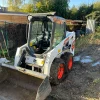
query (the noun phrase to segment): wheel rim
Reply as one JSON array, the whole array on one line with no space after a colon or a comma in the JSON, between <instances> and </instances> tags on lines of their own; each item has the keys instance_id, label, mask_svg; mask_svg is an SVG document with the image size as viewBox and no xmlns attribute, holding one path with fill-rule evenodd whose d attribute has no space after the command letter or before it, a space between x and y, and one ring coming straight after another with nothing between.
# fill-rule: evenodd
<instances>
[{"instance_id":1,"label":"wheel rim","mask_svg":"<svg viewBox=\"0 0 100 100\"><path fill-rule=\"evenodd\" d=\"M58 79L61 79L63 77L64 71L64 64L60 64L58 70L58 77L57 75Z\"/></svg>"},{"instance_id":2,"label":"wheel rim","mask_svg":"<svg viewBox=\"0 0 100 100\"><path fill-rule=\"evenodd\" d=\"M72 68L73 62L73 58L71 57L68 62L68 70L71 70Z\"/></svg>"}]
</instances>

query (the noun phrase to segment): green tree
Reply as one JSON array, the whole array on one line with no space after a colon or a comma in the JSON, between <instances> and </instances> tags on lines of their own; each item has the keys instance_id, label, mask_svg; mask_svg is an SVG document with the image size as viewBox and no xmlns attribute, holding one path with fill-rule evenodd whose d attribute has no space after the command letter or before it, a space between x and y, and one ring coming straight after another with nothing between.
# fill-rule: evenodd
<instances>
[{"instance_id":1,"label":"green tree","mask_svg":"<svg viewBox=\"0 0 100 100\"><path fill-rule=\"evenodd\" d=\"M39 2L41 1L37 2L35 6L36 6L36 12L43 12L43 7L42 9L43 6L41 2Z\"/></svg>"},{"instance_id":2,"label":"green tree","mask_svg":"<svg viewBox=\"0 0 100 100\"><path fill-rule=\"evenodd\" d=\"M98 1L94 3L93 6L93 11L100 11L100 1Z\"/></svg>"},{"instance_id":3,"label":"green tree","mask_svg":"<svg viewBox=\"0 0 100 100\"><path fill-rule=\"evenodd\" d=\"M28 0L31 1L27 4L25 4L25 0L8 0L8 10L11 11L15 11L20 12L18 11L29 12L40 12L38 13L45 12L49 12L52 11L57 13L55 14L63 17L66 17L66 14L68 10L68 4L69 0Z\"/></svg>"},{"instance_id":4,"label":"green tree","mask_svg":"<svg viewBox=\"0 0 100 100\"><path fill-rule=\"evenodd\" d=\"M66 17L66 11L68 8L68 4L69 0L51 0L49 1L50 3L49 2L50 6L49 6L51 11L55 11L57 15L64 17Z\"/></svg>"},{"instance_id":5,"label":"green tree","mask_svg":"<svg viewBox=\"0 0 100 100\"><path fill-rule=\"evenodd\" d=\"M8 11L18 11L16 12L20 11L21 6L23 2L23 0L8 0Z\"/></svg>"},{"instance_id":6,"label":"green tree","mask_svg":"<svg viewBox=\"0 0 100 100\"><path fill-rule=\"evenodd\" d=\"M90 13L91 13L93 9L91 8L94 6L91 5L89 6L85 4L82 4L79 8L78 12L77 13L77 18L81 20L86 20L85 16Z\"/></svg>"},{"instance_id":7,"label":"green tree","mask_svg":"<svg viewBox=\"0 0 100 100\"><path fill-rule=\"evenodd\" d=\"M49 6L50 2L49 0L39 0L41 1L37 2L35 6L36 6L36 12L40 12L38 13L43 12L47 12L51 11L50 8L50 4Z\"/></svg>"},{"instance_id":8,"label":"green tree","mask_svg":"<svg viewBox=\"0 0 100 100\"><path fill-rule=\"evenodd\" d=\"M34 7L34 5L32 4L24 4L21 8L21 12L30 13L31 13L35 12Z\"/></svg>"},{"instance_id":9,"label":"green tree","mask_svg":"<svg viewBox=\"0 0 100 100\"><path fill-rule=\"evenodd\" d=\"M77 19L77 14L78 10L74 5L70 10L70 19L75 19L73 20Z\"/></svg>"},{"instance_id":10,"label":"green tree","mask_svg":"<svg viewBox=\"0 0 100 100\"><path fill-rule=\"evenodd\" d=\"M63 17L66 17L66 11L68 8L68 1L70 0L38 0L40 1L36 3L36 6L37 12L49 12L52 11L57 13L55 14Z\"/></svg>"}]
</instances>

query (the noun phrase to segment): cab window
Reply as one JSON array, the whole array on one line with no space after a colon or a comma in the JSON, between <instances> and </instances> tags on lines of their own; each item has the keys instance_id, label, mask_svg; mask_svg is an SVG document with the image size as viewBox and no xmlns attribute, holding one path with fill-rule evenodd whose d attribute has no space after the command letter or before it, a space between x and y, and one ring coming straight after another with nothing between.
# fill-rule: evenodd
<instances>
[{"instance_id":1,"label":"cab window","mask_svg":"<svg viewBox=\"0 0 100 100\"><path fill-rule=\"evenodd\" d=\"M55 26L54 38L53 43L53 47L57 46L64 38L64 24L65 23L61 24L56 23Z\"/></svg>"}]
</instances>

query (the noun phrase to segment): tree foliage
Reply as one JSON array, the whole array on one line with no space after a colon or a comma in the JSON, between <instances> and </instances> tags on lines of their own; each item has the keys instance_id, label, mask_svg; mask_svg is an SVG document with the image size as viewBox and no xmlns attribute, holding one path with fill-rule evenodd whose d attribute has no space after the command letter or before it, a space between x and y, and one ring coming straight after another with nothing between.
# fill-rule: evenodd
<instances>
[{"instance_id":1,"label":"tree foliage","mask_svg":"<svg viewBox=\"0 0 100 100\"><path fill-rule=\"evenodd\" d=\"M82 20L86 20L86 17L85 16L89 14L93 11L93 5L89 5L83 4L79 6L79 8L74 7L76 6L72 7L72 9L70 9L70 19L75 19Z\"/></svg>"},{"instance_id":2,"label":"tree foliage","mask_svg":"<svg viewBox=\"0 0 100 100\"><path fill-rule=\"evenodd\" d=\"M52 12L56 12L56 15L61 16L68 19L68 18L72 19L85 20L86 20L86 17L85 16L95 11L100 11L100 2L98 1L93 4L89 5L85 4L80 5L79 8L78 8L74 6L73 6L70 10L68 5L70 1L71 0L29 0L29 2L28 3L24 2L27 0L8 0L8 10L11 11L23 12L30 13L35 13L33 12L37 13Z\"/></svg>"},{"instance_id":3,"label":"tree foliage","mask_svg":"<svg viewBox=\"0 0 100 100\"><path fill-rule=\"evenodd\" d=\"M23 2L23 0L8 0L8 10L11 11L18 11L16 12L20 11L20 8Z\"/></svg>"},{"instance_id":4,"label":"tree foliage","mask_svg":"<svg viewBox=\"0 0 100 100\"><path fill-rule=\"evenodd\" d=\"M77 16L78 14L78 19L85 20L85 16L88 14L88 10L89 6L85 4L84 4L80 6L78 12Z\"/></svg>"},{"instance_id":5,"label":"tree foliage","mask_svg":"<svg viewBox=\"0 0 100 100\"><path fill-rule=\"evenodd\" d=\"M96 2L94 2L94 3L90 5L84 4L80 5L79 8L77 8L74 6L69 10L70 14L69 12L70 17L68 18L73 19L86 20L86 16L90 14L95 12L96 11L100 11L100 2L98 1Z\"/></svg>"},{"instance_id":6,"label":"tree foliage","mask_svg":"<svg viewBox=\"0 0 100 100\"><path fill-rule=\"evenodd\" d=\"M64 17L66 17L66 12L68 8L68 4L69 0L51 0L50 5L50 7L51 11L55 11L57 15Z\"/></svg>"},{"instance_id":7,"label":"tree foliage","mask_svg":"<svg viewBox=\"0 0 100 100\"><path fill-rule=\"evenodd\" d=\"M35 4L36 8L36 12L42 13L40 12L46 12L50 11L49 6L49 2L50 4L49 0L41 0Z\"/></svg>"},{"instance_id":8,"label":"tree foliage","mask_svg":"<svg viewBox=\"0 0 100 100\"><path fill-rule=\"evenodd\" d=\"M46 12L50 12L51 11L56 12L57 15L64 17L66 17L66 11L68 8L68 4L69 0L28 0L31 2L27 4L23 4L23 1L22 3L23 0L8 0L8 10L12 11L16 11L31 12L39 12L37 13Z\"/></svg>"},{"instance_id":9,"label":"tree foliage","mask_svg":"<svg viewBox=\"0 0 100 100\"><path fill-rule=\"evenodd\" d=\"M71 15L70 18L71 19L77 19L77 16L78 10L74 5L70 10L69 14Z\"/></svg>"},{"instance_id":10,"label":"tree foliage","mask_svg":"<svg viewBox=\"0 0 100 100\"><path fill-rule=\"evenodd\" d=\"M36 9L37 11L35 12L47 12L52 11L56 12L57 15L61 16L66 17L66 11L68 7L68 1L70 0L40 0L40 1L36 3Z\"/></svg>"},{"instance_id":11,"label":"tree foliage","mask_svg":"<svg viewBox=\"0 0 100 100\"><path fill-rule=\"evenodd\" d=\"M100 2L98 1L94 3L93 6L93 10L96 11L100 11Z\"/></svg>"},{"instance_id":12,"label":"tree foliage","mask_svg":"<svg viewBox=\"0 0 100 100\"><path fill-rule=\"evenodd\" d=\"M21 11L27 13L31 13L35 12L34 9L34 5L32 4L24 4L21 9Z\"/></svg>"}]
</instances>

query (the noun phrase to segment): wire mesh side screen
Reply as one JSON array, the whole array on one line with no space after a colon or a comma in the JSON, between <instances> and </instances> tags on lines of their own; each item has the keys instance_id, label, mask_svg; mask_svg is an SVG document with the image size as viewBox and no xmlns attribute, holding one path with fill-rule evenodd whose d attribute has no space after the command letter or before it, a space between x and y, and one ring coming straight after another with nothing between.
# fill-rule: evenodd
<instances>
[{"instance_id":1,"label":"wire mesh side screen","mask_svg":"<svg viewBox=\"0 0 100 100\"><path fill-rule=\"evenodd\" d=\"M12 23L1 21L0 22L0 57L14 57L17 49L17 47L19 47L24 44L26 43L26 24L20 24Z\"/></svg>"}]
</instances>

